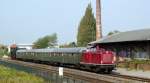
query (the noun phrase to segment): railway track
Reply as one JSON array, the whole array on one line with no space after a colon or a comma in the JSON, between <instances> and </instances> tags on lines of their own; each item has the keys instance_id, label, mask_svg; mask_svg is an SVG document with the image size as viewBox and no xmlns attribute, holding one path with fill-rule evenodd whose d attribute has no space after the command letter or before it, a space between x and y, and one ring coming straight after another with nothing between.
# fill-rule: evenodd
<instances>
[{"instance_id":1,"label":"railway track","mask_svg":"<svg viewBox=\"0 0 150 83\"><path fill-rule=\"evenodd\" d=\"M83 80L87 83L150 83L150 79L136 77L130 76L121 75L117 74L99 74L83 71L82 71L74 69L64 68L64 76L62 77L67 77L71 79L76 79ZM20 61L12 60L6 60L0 59L0 61L3 61L11 64L15 64L25 66L36 69L42 71L48 72L52 72L58 74L58 67L55 67L47 65L33 63Z\"/></svg>"},{"instance_id":2,"label":"railway track","mask_svg":"<svg viewBox=\"0 0 150 83\"><path fill-rule=\"evenodd\" d=\"M150 83L150 79L149 78L139 77L131 76L127 75L115 74L110 74L110 76L122 78L130 79L140 81L146 83Z\"/></svg>"}]
</instances>

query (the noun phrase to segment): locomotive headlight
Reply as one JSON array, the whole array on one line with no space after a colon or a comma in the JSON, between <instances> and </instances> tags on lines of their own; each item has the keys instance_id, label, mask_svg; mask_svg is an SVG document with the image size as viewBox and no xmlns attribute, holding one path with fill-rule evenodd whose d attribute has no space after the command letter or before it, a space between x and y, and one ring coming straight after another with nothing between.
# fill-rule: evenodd
<instances>
[{"instance_id":1,"label":"locomotive headlight","mask_svg":"<svg viewBox=\"0 0 150 83\"><path fill-rule=\"evenodd\" d=\"M114 63L114 59L113 58L112 63Z\"/></svg>"},{"instance_id":2,"label":"locomotive headlight","mask_svg":"<svg viewBox=\"0 0 150 83\"><path fill-rule=\"evenodd\" d=\"M102 59L101 61L101 65L103 63Z\"/></svg>"},{"instance_id":3,"label":"locomotive headlight","mask_svg":"<svg viewBox=\"0 0 150 83\"><path fill-rule=\"evenodd\" d=\"M115 63L116 59L116 56L113 56L112 63Z\"/></svg>"}]
</instances>

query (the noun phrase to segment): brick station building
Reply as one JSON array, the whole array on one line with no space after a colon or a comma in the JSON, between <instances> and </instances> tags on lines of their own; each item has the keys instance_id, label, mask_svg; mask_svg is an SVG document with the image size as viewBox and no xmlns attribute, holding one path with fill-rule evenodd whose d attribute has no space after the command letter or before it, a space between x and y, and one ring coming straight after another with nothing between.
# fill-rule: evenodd
<instances>
[{"instance_id":1,"label":"brick station building","mask_svg":"<svg viewBox=\"0 0 150 83\"><path fill-rule=\"evenodd\" d=\"M101 39L90 43L88 44L95 45L99 45L104 48L108 50L111 50L115 52L116 53L116 57L120 57L130 59L150 59L150 29L143 29L141 30L137 30L124 32L120 32L106 37L104 37Z\"/></svg>"}]
</instances>

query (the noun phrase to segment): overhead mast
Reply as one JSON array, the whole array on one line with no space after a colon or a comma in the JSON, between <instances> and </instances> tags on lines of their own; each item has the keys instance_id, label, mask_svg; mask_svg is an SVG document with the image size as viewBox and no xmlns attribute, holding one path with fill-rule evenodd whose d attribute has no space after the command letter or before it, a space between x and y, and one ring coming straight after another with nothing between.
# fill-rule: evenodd
<instances>
[{"instance_id":1,"label":"overhead mast","mask_svg":"<svg viewBox=\"0 0 150 83\"><path fill-rule=\"evenodd\" d=\"M98 40L102 38L102 30L101 17L101 0L96 0L96 40Z\"/></svg>"}]
</instances>

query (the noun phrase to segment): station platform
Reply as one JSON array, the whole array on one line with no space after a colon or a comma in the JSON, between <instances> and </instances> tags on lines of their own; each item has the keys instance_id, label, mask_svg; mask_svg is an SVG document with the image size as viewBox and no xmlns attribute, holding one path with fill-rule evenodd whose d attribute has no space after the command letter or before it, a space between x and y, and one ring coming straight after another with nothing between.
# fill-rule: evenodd
<instances>
[{"instance_id":1,"label":"station platform","mask_svg":"<svg viewBox=\"0 0 150 83\"><path fill-rule=\"evenodd\" d=\"M113 73L117 73L122 75L126 75L140 77L149 78L150 80L150 71L146 71L138 70L130 70L122 68L118 68L115 70L113 70Z\"/></svg>"}]
</instances>

